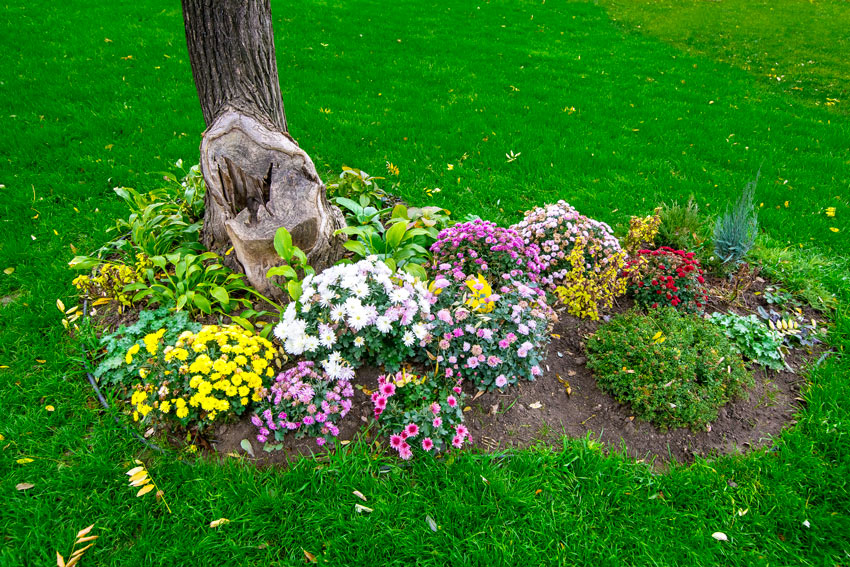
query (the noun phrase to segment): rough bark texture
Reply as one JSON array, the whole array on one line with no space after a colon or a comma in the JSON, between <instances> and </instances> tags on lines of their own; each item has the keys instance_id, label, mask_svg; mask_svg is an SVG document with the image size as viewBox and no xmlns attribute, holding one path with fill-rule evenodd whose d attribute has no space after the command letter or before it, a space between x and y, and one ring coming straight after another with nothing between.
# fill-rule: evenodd
<instances>
[{"instance_id":1,"label":"rough bark texture","mask_svg":"<svg viewBox=\"0 0 850 567\"><path fill-rule=\"evenodd\" d=\"M339 210L328 203L325 189L310 158L289 136L279 86L269 0L182 0L183 13L191 65L207 127L200 148L202 172L207 186L205 219L202 240L209 249L222 254L232 246L235 254L225 257L232 268L243 270L253 288L281 299L282 293L265 275L268 269L282 262L273 249L274 234L279 227L286 227L292 234L294 243L305 251L312 266L319 270L331 265L341 256L340 239L332 234L345 223Z\"/></svg>"}]
</instances>

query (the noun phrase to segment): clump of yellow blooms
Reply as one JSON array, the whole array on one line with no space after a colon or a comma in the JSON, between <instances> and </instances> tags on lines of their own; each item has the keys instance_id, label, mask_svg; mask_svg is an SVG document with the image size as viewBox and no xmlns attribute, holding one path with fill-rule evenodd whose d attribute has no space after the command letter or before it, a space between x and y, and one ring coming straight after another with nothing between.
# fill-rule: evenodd
<instances>
[{"instance_id":1,"label":"clump of yellow blooms","mask_svg":"<svg viewBox=\"0 0 850 567\"><path fill-rule=\"evenodd\" d=\"M134 385L131 400L134 420L159 422L174 418L185 426L191 422L201 427L223 417L233 414L240 415L251 402L259 402L265 386L276 374L277 350L270 341L236 325L205 325L196 333L184 331L172 345L163 345L164 329L147 335L140 342L133 345L126 354L125 361L128 365L138 356L146 357L146 362L139 372L140 382Z\"/></svg>"},{"instance_id":2,"label":"clump of yellow blooms","mask_svg":"<svg viewBox=\"0 0 850 567\"><path fill-rule=\"evenodd\" d=\"M95 302L106 303L113 301L117 302L121 308L131 305L134 292L125 292L124 288L128 285L142 281L145 269L153 264L150 259L142 253L137 253L134 266L116 263L105 263L99 264L92 275L81 275L75 278L72 282L82 298Z\"/></svg>"},{"instance_id":3,"label":"clump of yellow blooms","mask_svg":"<svg viewBox=\"0 0 850 567\"><path fill-rule=\"evenodd\" d=\"M631 217L629 230L625 240L625 249L630 255L634 255L638 250L650 247L658 233L662 220L660 216L660 207L655 209L654 214L644 217Z\"/></svg>"},{"instance_id":4,"label":"clump of yellow blooms","mask_svg":"<svg viewBox=\"0 0 850 567\"><path fill-rule=\"evenodd\" d=\"M428 379L427 375L418 376L417 374L409 373L405 370L403 370L394 375L390 376L390 378L397 388L401 388L407 385L407 384L420 385L424 384Z\"/></svg>"},{"instance_id":5,"label":"clump of yellow blooms","mask_svg":"<svg viewBox=\"0 0 850 567\"><path fill-rule=\"evenodd\" d=\"M626 261L626 252L617 251L607 256L604 262L586 264L587 258L599 258L601 245L594 241L589 245L583 238L577 238L574 246L567 259L571 267L555 291L558 298L567 308L568 313L574 316L599 320L599 308L611 308L616 297L624 295L627 288L627 280L620 275Z\"/></svg>"},{"instance_id":6,"label":"clump of yellow blooms","mask_svg":"<svg viewBox=\"0 0 850 567\"><path fill-rule=\"evenodd\" d=\"M474 311L485 313L492 312L496 306L496 302L490 299L493 294L491 286L481 274L477 274L477 278L472 278L465 282L471 293L469 297L465 303Z\"/></svg>"}]
</instances>

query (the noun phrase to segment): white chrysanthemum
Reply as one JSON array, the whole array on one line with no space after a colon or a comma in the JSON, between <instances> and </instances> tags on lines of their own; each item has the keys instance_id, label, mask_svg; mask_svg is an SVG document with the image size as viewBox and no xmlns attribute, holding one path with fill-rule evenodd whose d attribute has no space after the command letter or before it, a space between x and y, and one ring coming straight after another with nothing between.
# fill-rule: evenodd
<instances>
[{"instance_id":1,"label":"white chrysanthemum","mask_svg":"<svg viewBox=\"0 0 850 567\"><path fill-rule=\"evenodd\" d=\"M361 336L357 336L354 340L354 345L358 347L362 347L365 343L365 339Z\"/></svg>"},{"instance_id":2,"label":"white chrysanthemum","mask_svg":"<svg viewBox=\"0 0 850 567\"><path fill-rule=\"evenodd\" d=\"M353 290L356 285L362 281L362 276L355 272L344 274L341 280L339 285L343 288L347 290Z\"/></svg>"},{"instance_id":3,"label":"white chrysanthemum","mask_svg":"<svg viewBox=\"0 0 850 567\"><path fill-rule=\"evenodd\" d=\"M304 350L307 352L312 352L316 351L319 346L319 338L315 336L307 335L304 340Z\"/></svg>"},{"instance_id":4,"label":"white chrysanthemum","mask_svg":"<svg viewBox=\"0 0 850 567\"><path fill-rule=\"evenodd\" d=\"M360 331L368 324L369 316L367 311L360 305L360 308L349 311L348 316L346 321L349 326L356 331Z\"/></svg>"},{"instance_id":5,"label":"white chrysanthemum","mask_svg":"<svg viewBox=\"0 0 850 567\"><path fill-rule=\"evenodd\" d=\"M344 318L345 314L345 310L344 306L340 305L336 305L331 308L329 314L331 321L335 322L339 322Z\"/></svg>"},{"instance_id":6,"label":"white chrysanthemum","mask_svg":"<svg viewBox=\"0 0 850 567\"><path fill-rule=\"evenodd\" d=\"M292 336L287 339L284 344L284 348L287 353L298 356L304 352L305 344L305 337L303 334L296 336Z\"/></svg>"},{"instance_id":7,"label":"white chrysanthemum","mask_svg":"<svg viewBox=\"0 0 850 567\"><path fill-rule=\"evenodd\" d=\"M317 292L312 286L304 285L302 281L302 296L307 302L311 301L312 296Z\"/></svg>"},{"instance_id":8,"label":"white chrysanthemum","mask_svg":"<svg viewBox=\"0 0 850 567\"><path fill-rule=\"evenodd\" d=\"M323 308L327 308L331 307L333 300L338 296L331 290L324 289L320 291L319 303Z\"/></svg>"},{"instance_id":9,"label":"white chrysanthemum","mask_svg":"<svg viewBox=\"0 0 850 567\"><path fill-rule=\"evenodd\" d=\"M410 293L407 289L401 288L395 288L390 294L390 298L391 302L396 303L402 303L406 301L410 297Z\"/></svg>"},{"instance_id":10,"label":"white chrysanthemum","mask_svg":"<svg viewBox=\"0 0 850 567\"><path fill-rule=\"evenodd\" d=\"M404 334L402 339L405 346L411 346L415 343L416 339L415 335L410 331L409 330L404 333Z\"/></svg>"},{"instance_id":11,"label":"white chrysanthemum","mask_svg":"<svg viewBox=\"0 0 850 567\"><path fill-rule=\"evenodd\" d=\"M422 322L414 324L411 328L413 333L419 340L423 340L427 336L428 332L427 326Z\"/></svg>"},{"instance_id":12,"label":"white chrysanthemum","mask_svg":"<svg viewBox=\"0 0 850 567\"><path fill-rule=\"evenodd\" d=\"M345 313L349 315L354 312L361 310L363 306L361 300L355 297L349 297L344 304Z\"/></svg>"},{"instance_id":13,"label":"white chrysanthemum","mask_svg":"<svg viewBox=\"0 0 850 567\"><path fill-rule=\"evenodd\" d=\"M282 319L284 321L291 321L297 317L297 310L295 302L290 302L287 306L284 312Z\"/></svg>"},{"instance_id":14,"label":"white chrysanthemum","mask_svg":"<svg viewBox=\"0 0 850 567\"><path fill-rule=\"evenodd\" d=\"M382 333L388 333L392 329L392 325L390 320L385 316L379 316L376 321L376 326L378 330Z\"/></svg>"},{"instance_id":15,"label":"white chrysanthemum","mask_svg":"<svg viewBox=\"0 0 850 567\"><path fill-rule=\"evenodd\" d=\"M330 326L320 326L319 336L319 340L321 345L327 348L331 348L335 344L337 339L336 335L333 330Z\"/></svg>"},{"instance_id":16,"label":"white chrysanthemum","mask_svg":"<svg viewBox=\"0 0 850 567\"><path fill-rule=\"evenodd\" d=\"M369 287L366 283L361 281L356 284L353 288L352 291L356 297L361 298L365 298L369 293Z\"/></svg>"}]
</instances>

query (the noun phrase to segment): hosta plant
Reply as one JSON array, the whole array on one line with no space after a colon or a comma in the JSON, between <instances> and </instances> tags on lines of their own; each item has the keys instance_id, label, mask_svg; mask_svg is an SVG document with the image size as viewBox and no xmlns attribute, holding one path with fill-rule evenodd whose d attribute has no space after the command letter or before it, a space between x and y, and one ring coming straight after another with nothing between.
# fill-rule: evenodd
<instances>
[{"instance_id":1,"label":"hosta plant","mask_svg":"<svg viewBox=\"0 0 850 567\"><path fill-rule=\"evenodd\" d=\"M452 447L459 448L473 440L463 422L463 408L464 395L459 385L454 385L438 376L417 375L402 371L378 377L378 388L371 396L374 416L390 435L390 447L398 452L402 459L410 459L417 452L433 454Z\"/></svg>"},{"instance_id":2,"label":"hosta plant","mask_svg":"<svg viewBox=\"0 0 850 567\"><path fill-rule=\"evenodd\" d=\"M176 422L185 427L195 426L200 429L215 421L222 421L233 415L242 415L251 403L260 401L263 390L275 373L275 365L279 363L276 349L271 342L236 325L205 325L198 332L184 331L172 345L164 341L165 329L150 333L127 350L124 361L127 366L138 363L138 380L134 385L131 400L133 419L146 423Z\"/></svg>"},{"instance_id":3,"label":"hosta plant","mask_svg":"<svg viewBox=\"0 0 850 567\"><path fill-rule=\"evenodd\" d=\"M621 403L630 404L635 415L665 429L679 427L702 428L717 417L717 409L733 398L742 394L752 379L735 347L712 323L694 315L681 313L670 307L651 310L646 316L634 310L616 317L601 327L587 342L588 366L593 372L599 387L612 395Z\"/></svg>"},{"instance_id":4,"label":"hosta plant","mask_svg":"<svg viewBox=\"0 0 850 567\"><path fill-rule=\"evenodd\" d=\"M275 332L287 354L321 362L337 355L355 367L367 362L385 366L394 370L400 368L401 362L416 356L428 341L430 325L426 319L431 308L426 285L404 272L393 273L389 267L374 256L358 262L333 266L314 276L308 275L303 279L300 298L288 305ZM329 372L330 378L338 378L334 373Z\"/></svg>"},{"instance_id":5,"label":"hosta plant","mask_svg":"<svg viewBox=\"0 0 850 567\"><path fill-rule=\"evenodd\" d=\"M703 271L693 253L663 247L655 250L640 250L635 258L629 261L623 275L629 279L630 290L633 294L638 305L647 308L655 308L669 306L683 311L702 312L707 297L703 288L704 278Z\"/></svg>"},{"instance_id":6,"label":"hosta plant","mask_svg":"<svg viewBox=\"0 0 850 567\"><path fill-rule=\"evenodd\" d=\"M608 270L608 263L617 264L625 258L619 243L608 224L581 215L574 207L564 201L536 208L528 212L523 220L512 227L518 233L527 248L537 250L536 266L542 283L552 289L563 283L566 276L577 268L577 263L581 262L585 269L597 272ZM578 242L584 243L581 255L573 254Z\"/></svg>"},{"instance_id":7,"label":"hosta plant","mask_svg":"<svg viewBox=\"0 0 850 567\"><path fill-rule=\"evenodd\" d=\"M545 357L551 327L556 319L555 313L547 303L545 293L535 286L511 278L508 274L489 280L480 273L460 282L440 275L429 285L433 291L432 324L433 341L428 349L442 368L446 379L468 379L480 390L502 389L521 380L533 380L542 374L541 364Z\"/></svg>"},{"instance_id":8,"label":"hosta plant","mask_svg":"<svg viewBox=\"0 0 850 567\"><path fill-rule=\"evenodd\" d=\"M478 273L494 279L504 274L533 281L537 279L540 268L537 259L538 251L535 245L527 246L516 231L500 227L489 221L476 220L470 222L460 223L441 231L437 240L430 248L433 256L432 266L441 274L457 282L462 282Z\"/></svg>"},{"instance_id":9,"label":"hosta plant","mask_svg":"<svg viewBox=\"0 0 850 567\"><path fill-rule=\"evenodd\" d=\"M338 378L332 378L321 368L316 367L312 361L301 361L295 366L279 374L269 388L265 390L251 421L258 428L257 441L267 444L270 440L283 441L287 433L293 433L296 438L307 436L314 438L319 446L334 442L339 433L339 423L351 410L353 391L350 381L354 371L338 374Z\"/></svg>"}]
</instances>

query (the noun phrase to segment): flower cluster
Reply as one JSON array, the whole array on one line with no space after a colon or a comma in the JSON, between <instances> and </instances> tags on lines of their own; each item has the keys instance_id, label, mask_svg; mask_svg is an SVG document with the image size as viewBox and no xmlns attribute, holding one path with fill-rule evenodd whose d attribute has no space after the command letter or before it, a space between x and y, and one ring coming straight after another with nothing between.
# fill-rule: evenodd
<instances>
[{"instance_id":1,"label":"flower cluster","mask_svg":"<svg viewBox=\"0 0 850 567\"><path fill-rule=\"evenodd\" d=\"M329 378L326 374L317 372L312 361L302 361L292 368L278 375L271 387L265 391L256 414L252 416L251 421L258 429L257 440L262 443L266 443L272 435L276 441L282 441L287 432L294 432L296 437L314 436L319 447L329 442L333 443L339 432L338 423L351 410L353 391L350 380L353 376L353 371L342 377L335 379Z\"/></svg>"},{"instance_id":2,"label":"flower cluster","mask_svg":"<svg viewBox=\"0 0 850 567\"><path fill-rule=\"evenodd\" d=\"M702 311L707 297L702 287L704 282L703 273L698 260L694 258L694 253L663 247L655 250L639 250L637 257L628 262L623 275L630 280L630 287L638 304L644 307L654 308L668 306L687 311L696 312Z\"/></svg>"},{"instance_id":3,"label":"flower cluster","mask_svg":"<svg viewBox=\"0 0 850 567\"><path fill-rule=\"evenodd\" d=\"M414 448L421 448L425 453L438 452L451 446L459 448L472 440L468 430L463 424L463 393L459 385L451 386L442 384L440 379L400 372L379 377L378 391L371 393L375 418L391 433L389 446L398 451L401 458L406 460L412 457Z\"/></svg>"},{"instance_id":4,"label":"flower cluster","mask_svg":"<svg viewBox=\"0 0 850 567\"><path fill-rule=\"evenodd\" d=\"M194 423L201 427L215 420L218 416L241 415L251 402L258 402L266 380L274 375L272 364L277 358L275 347L267 340L235 325L220 326L207 324L196 333L184 331L173 345L163 345L164 328L149 334L128 349L124 361L128 366L144 359L138 371L140 381L133 385L134 392L131 398L134 421L156 421L175 419L185 426Z\"/></svg>"},{"instance_id":5,"label":"flower cluster","mask_svg":"<svg viewBox=\"0 0 850 567\"><path fill-rule=\"evenodd\" d=\"M547 303L545 293L534 285L512 279L509 274L504 274L491 285L479 274L466 281L456 282L439 275L431 285L433 292L433 349L447 379L468 379L479 389L501 389L522 379L533 380L542 373L540 365L544 357L550 329L557 316Z\"/></svg>"},{"instance_id":6,"label":"flower cluster","mask_svg":"<svg viewBox=\"0 0 850 567\"><path fill-rule=\"evenodd\" d=\"M659 207L654 211L653 215L642 217L631 217L629 225L629 229L625 241L625 248L630 255L635 254L639 249L646 248L652 245L659 231L662 221L660 214L661 208Z\"/></svg>"},{"instance_id":7,"label":"flower cluster","mask_svg":"<svg viewBox=\"0 0 850 567\"><path fill-rule=\"evenodd\" d=\"M539 250L538 263L541 282L553 289L562 282L568 273L572 270L578 258L571 254L579 240L585 243L582 261L585 270L598 273L606 270L608 263L617 263L621 250L620 244L607 224L582 215L562 199L556 203L536 208L528 212L521 222L513 226L527 247L535 247Z\"/></svg>"},{"instance_id":8,"label":"flower cluster","mask_svg":"<svg viewBox=\"0 0 850 567\"><path fill-rule=\"evenodd\" d=\"M558 298L567 308L568 313L574 316L599 320L600 308L609 309L613 306L614 298L625 294L628 281L619 275L625 264L625 252L619 251L608 257L608 262L589 270L584 260L587 256L598 257L600 242L593 240L588 244L580 237L575 240L574 246L565 259L572 267L562 277L561 284L554 289Z\"/></svg>"},{"instance_id":9,"label":"flower cluster","mask_svg":"<svg viewBox=\"0 0 850 567\"><path fill-rule=\"evenodd\" d=\"M433 267L444 275L458 281L465 281L470 275L478 273L498 276L504 273L508 273L515 278L523 276L535 282L540 269L537 257L539 249L534 245L527 246L516 231L500 227L493 222L479 220L457 224L441 231L436 242L430 247L433 257Z\"/></svg>"},{"instance_id":10,"label":"flower cluster","mask_svg":"<svg viewBox=\"0 0 850 567\"><path fill-rule=\"evenodd\" d=\"M347 361L356 367L366 361L394 369L399 369L401 362L417 354L416 347L428 344L430 326L426 320L431 308L427 287L405 272L393 273L387 265L371 256L357 263L333 266L315 276L307 275L302 282L302 293L298 300L289 304L275 332L288 354L322 362L324 370L331 379L338 379L347 371L342 362Z\"/></svg>"}]
</instances>

